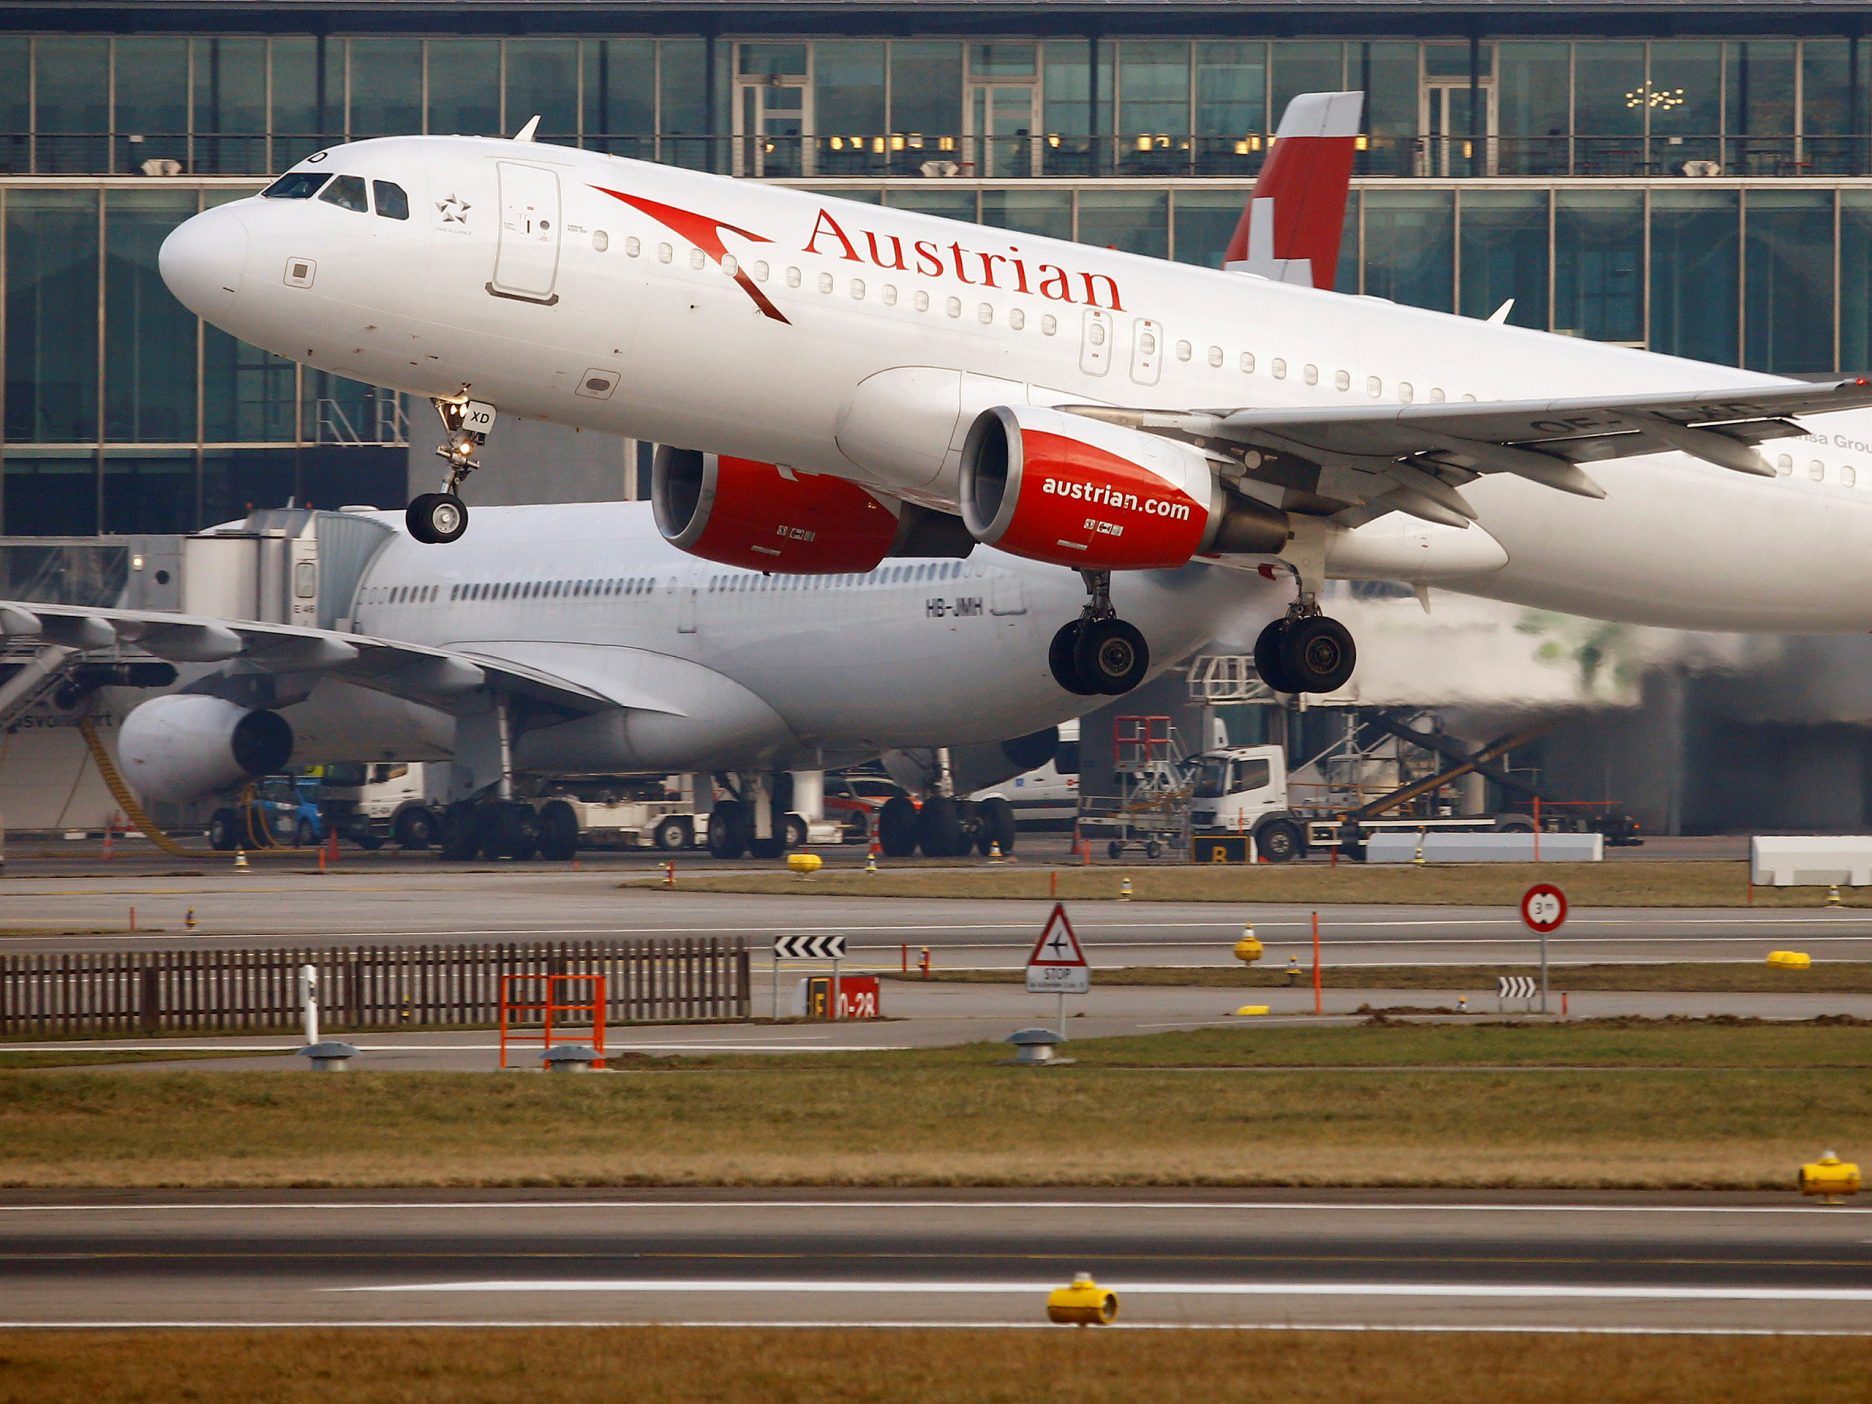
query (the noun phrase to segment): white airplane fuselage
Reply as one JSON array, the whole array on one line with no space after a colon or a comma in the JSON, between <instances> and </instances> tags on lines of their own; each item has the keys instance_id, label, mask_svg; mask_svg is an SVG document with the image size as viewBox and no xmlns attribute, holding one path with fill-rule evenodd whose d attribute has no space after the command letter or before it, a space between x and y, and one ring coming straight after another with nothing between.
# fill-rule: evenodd
<instances>
[{"instance_id":1,"label":"white airplane fuselage","mask_svg":"<svg viewBox=\"0 0 1872 1404\"><path fill-rule=\"evenodd\" d=\"M579 683L619 700L619 713L526 732L519 757L529 769L648 771L839 765L894 749L1009 740L1056 724L1105 700L1064 695L1047 670L1047 647L1060 619L1079 607L1082 590L1072 574L980 547L966 561L888 561L870 573L828 576L768 575L699 561L663 541L642 502L482 508L472 534L445 550L420 545L398 531L361 577L351 622L356 632L511 662ZM1254 623L1279 614L1289 593L1285 585L1203 568L1140 573L1130 613L1163 667L1187 656L1244 612Z\"/></svg>"},{"instance_id":2,"label":"white airplane fuselage","mask_svg":"<svg viewBox=\"0 0 1872 1404\"><path fill-rule=\"evenodd\" d=\"M239 337L319 368L428 396L471 395L509 413L847 476L913 502L953 511L963 436L979 411L999 404L1340 408L1405 401L1518 400L1761 386L1778 378L749 182L545 145L472 138L390 138L330 149L297 168L394 182L408 194L407 220L306 199L251 198L215 208L184 225L164 248L164 277L193 309ZM1570 496L1502 472L1463 488L1478 520L1468 531L1388 517L1373 527L1425 548L1398 554L1425 564L1356 571L1609 619L1691 628L1826 632L1872 628L1862 563L1872 546L1872 418L1862 412L1813 417L1810 436L1763 445L1780 476L1752 478L1673 451L1594 466L1604 500ZM1059 598L1043 616L1053 626L1077 612L1078 578L1059 570ZM1127 618L1140 611L1123 579L1113 589ZM476 548L473 533L437 557Z\"/></svg>"}]
</instances>

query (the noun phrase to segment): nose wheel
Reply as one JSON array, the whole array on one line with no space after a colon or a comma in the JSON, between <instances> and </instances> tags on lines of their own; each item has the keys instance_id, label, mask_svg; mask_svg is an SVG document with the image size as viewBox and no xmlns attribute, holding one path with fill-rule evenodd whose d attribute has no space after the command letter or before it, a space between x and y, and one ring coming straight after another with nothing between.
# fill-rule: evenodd
<instances>
[{"instance_id":1,"label":"nose wheel","mask_svg":"<svg viewBox=\"0 0 1872 1404\"><path fill-rule=\"evenodd\" d=\"M495 409L484 402L464 398L455 400L433 399L445 431L445 440L435 451L449 466L443 492L420 494L406 508L406 526L413 539L429 544L446 544L461 538L468 526L468 509L459 493L462 483L479 465L474 455L484 445L495 420Z\"/></svg>"},{"instance_id":2,"label":"nose wheel","mask_svg":"<svg viewBox=\"0 0 1872 1404\"><path fill-rule=\"evenodd\" d=\"M1348 630L1337 621L1315 611L1292 614L1267 625L1257 639L1253 652L1257 672L1273 691L1283 693L1326 693L1338 690L1350 680L1356 665L1356 647Z\"/></svg>"},{"instance_id":3,"label":"nose wheel","mask_svg":"<svg viewBox=\"0 0 1872 1404\"><path fill-rule=\"evenodd\" d=\"M1082 571L1090 597L1081 618L1065 624L1055 635L1049 649L1049 669L1062 688L1077 695L1121 695L1134 689L1144 679L1149 667L1149 648L1139 629L1116 616L1109 595L1110 571Z\"/></svg>"}]
</instances>

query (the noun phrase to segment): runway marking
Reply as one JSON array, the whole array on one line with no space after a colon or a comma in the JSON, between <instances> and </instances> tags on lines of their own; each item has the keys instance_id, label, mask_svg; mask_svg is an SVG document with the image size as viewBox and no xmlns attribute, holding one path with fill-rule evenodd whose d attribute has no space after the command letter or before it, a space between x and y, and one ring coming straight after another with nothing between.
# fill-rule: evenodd
<instances>
[{"instance_id":1,"label":"runway marking","mask_svg":"<svg viewBox=\"0 0 1872 1404\"><path fill-rule=\"evenodd\" d=\"M347 1319L106 1319L67 1321L0 1320L0 1330L265 1330L288 1329L587 1330L608 1328L655 1329L918 1330L977 1330L1057 1332L1075 1329L1038 1321L977 1320L973 1321L884 1320L854 1321L695 1319L646 1321L625 1319L405 1319L383 1318ZM1448 1324L1117 1322L1099 1329L1109 1331L1331 1332L1336 1333L1477 1335L1498 1334L1593 1336L1857 1338L1872 1336L1872 1329L1776 1328L1753 1327Z\"/></svg>"},{"instance_id":2,"label":"runway marking","mask_svg":"<svg viewBox=\"0 0 1872 1404\"><path fill-rule=\"evenodd\" d=\"M0 1047L0 1054L23 1052L163 1053L170 1052L259 1053L295 1054L304 1046L303 1041L281 1044L242 1044L232 1045L169 1043L115 1045L73 1041L36 1044L7 1044ZM911 1045L879 1044L761 1043L728 1040L711 1043L700 1042L612 1044L607 1052L814 1052L837 1053L910 1050ZM438 1053L498 1051L501 1046L497 1043L404 1043L384 1045L356 1044L358 1051L368 1053Z\"/></svg>"},{"instance_id":3,"label":"runway marking","mask_svg":"<svg viewBox=\"0 0 1872 1404\"><path fill-rule=\"evenodd\" d=\"M499 1199L423 1201L151 1202L144 1203L78 1202L59 1204L0 1204L0 1213L78 1213L335 1211L340 1212L505 1210L871 1210L889 1212L909 1210L961 1209L971 1211L1149 1211L1205 1213L1228 1212L1583 1214L1696 1215L1820 1215L1828 1218L1872 1214L1872 1206L1789 1204L1732 1205L1451 1202L1376 1203L1286 1200L969 1199L668 1199Z\"/></svg>"},{"instance_id":4,"label":"runway marking","mask_svg":"<svg viewBox=\"0 0 1872 1404\"><path fill-rule=\"evenodd\" d=\"M1539 1284L1342 1283L1298 1283L1130 1282L1111 1286L1122 1295L1261 1297L1390 1297L1480 1299L1732 1301L1872 1303L1872 1288L1645 1286ZM1056 1281L996 1282L763 1279L679 1280L631 1279L542 1280L510 1279L451 1283L373 1285L314 1289L322 1293L617 1293L621 1294L708 1293L860 1293L868 1295L1042 1295L1061 1285Z\"/></svg>"}]
</instances>

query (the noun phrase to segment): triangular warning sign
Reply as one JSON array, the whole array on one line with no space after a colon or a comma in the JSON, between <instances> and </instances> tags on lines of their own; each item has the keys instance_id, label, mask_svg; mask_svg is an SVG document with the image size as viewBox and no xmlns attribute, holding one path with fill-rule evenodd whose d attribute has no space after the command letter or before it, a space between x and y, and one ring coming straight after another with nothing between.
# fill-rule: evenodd
<instances>
[{"instance_id":1,"label":"triangular warning sign","mask_svg":"<svg viewBox=\"0 0 1872 1404\"><path fill-rule=\"evenodd\" d=\"M1056 904L1027 962L1028 967L1087 967L1088 963L1062 904Z\"/></svg>"}]
</instances>

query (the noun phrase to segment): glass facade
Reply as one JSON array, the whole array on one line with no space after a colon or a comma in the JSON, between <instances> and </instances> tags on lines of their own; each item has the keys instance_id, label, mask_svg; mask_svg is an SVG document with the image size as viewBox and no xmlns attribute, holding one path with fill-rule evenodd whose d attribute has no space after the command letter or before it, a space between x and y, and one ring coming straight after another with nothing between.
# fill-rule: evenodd
<instances>
[{"instance_id":1,"label":"glass facade","mask_svg":"<svg viewBox=\"0 0 1872 1404\"><path fill-rule=\"evenodd\" d=\"M1866 45L1852 20L1813 16L1806 36L1446 39L1253 37L1250 14L1228 38L862 37L223 35L176 37L0 33L0 171L129 174L163 161L201 174L266 174L325 142L416 132L507 133L537 113L544 139L737 174L776 176L1172 177L1253 175L1284 104L1298 92L1361 87L1369 98L1360 174L1405 177L1600 175L1780 176L1872 173Z\"/></svg>"}]
</instances>

